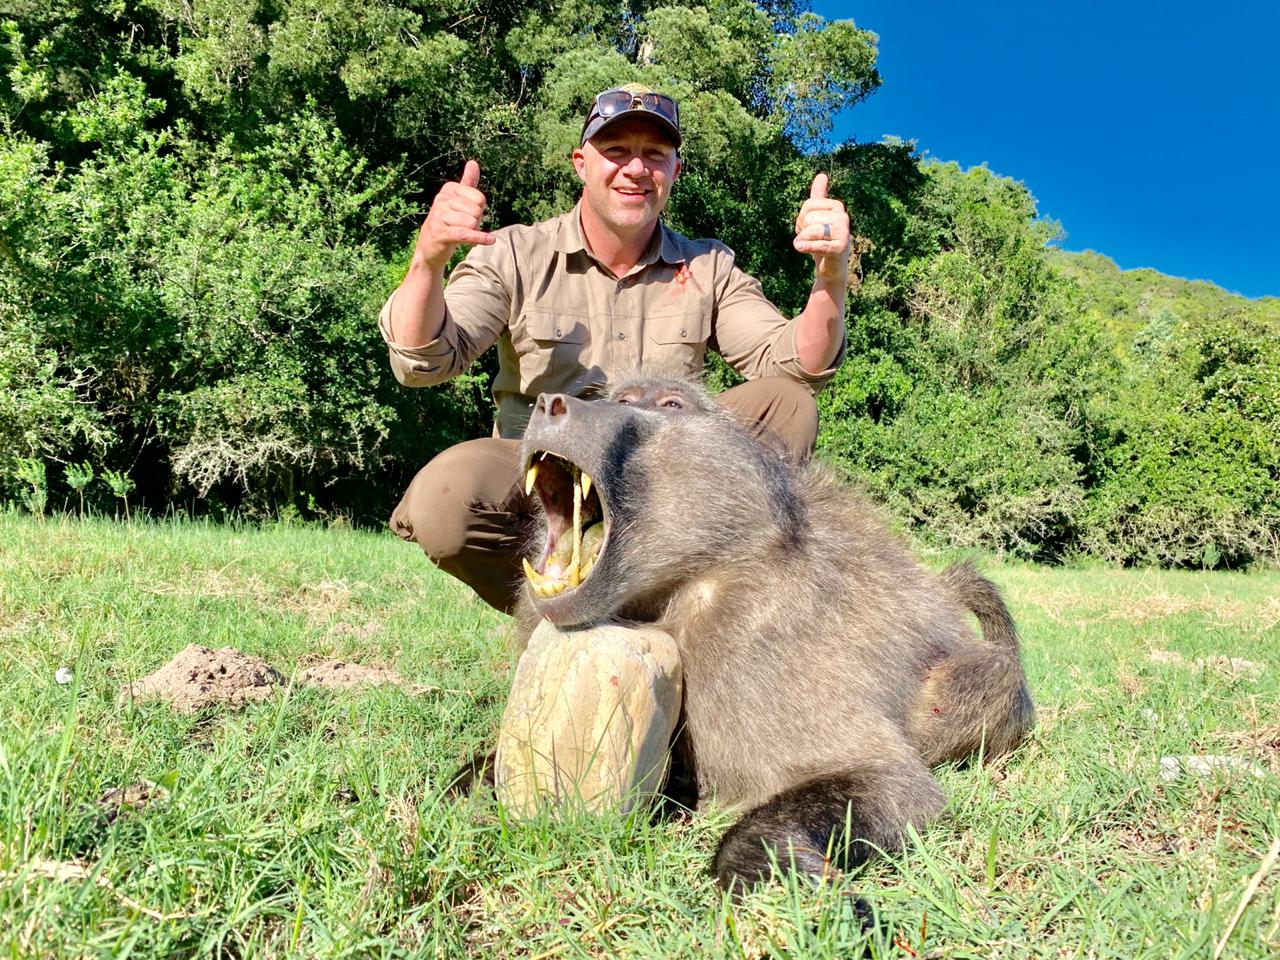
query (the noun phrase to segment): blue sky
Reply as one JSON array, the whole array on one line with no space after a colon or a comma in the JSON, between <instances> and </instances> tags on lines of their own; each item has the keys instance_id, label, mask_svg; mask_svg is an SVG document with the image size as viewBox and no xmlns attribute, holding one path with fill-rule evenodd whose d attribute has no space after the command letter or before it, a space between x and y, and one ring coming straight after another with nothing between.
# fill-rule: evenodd
<instances>
[{"instance_id":1,"label":"blue sky","mask_svg":"<svg viewBox=\"0 0 1280 960\"><path fill-rule=\"evenodd\" d=\"M1125 268L1150 267L1172 275L1207 280L1248 296L1280 296L1280 2L1219 0L1202 4L1081 0L1068 4L1045 2L897 3L886 0L815 0L813 10L829 19L848 18L880 35L879 65L885 84L869 100L837 117L833 139L875 142L890 134L914 141L927 155L969 166L985 163L995 172L1026 182L1042 214L1063 224L1066 250L1095 249Z\"/></svg>"}]
</instances>

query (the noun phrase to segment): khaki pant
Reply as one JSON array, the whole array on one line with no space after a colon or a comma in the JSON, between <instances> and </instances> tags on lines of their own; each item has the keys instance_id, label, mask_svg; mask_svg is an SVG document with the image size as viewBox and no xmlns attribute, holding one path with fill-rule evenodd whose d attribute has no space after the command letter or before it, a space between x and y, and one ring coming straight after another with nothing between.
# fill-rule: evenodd
<instances>
[{"instance_id":1,"label":"khaki pant","mask_svg":"<svg viewBox=\"0 0 1280 960\"><path fill-rule=\"evenodd\" d=\"M463 442L442 452L418 472L391 517L390 526L401 538L416 542L439 568L472 587L481 599L500 611L512 611L522 573L520 560L531 525L533 504L520 485L519 441L487 438ZM808 391L790 379L771 377L748 382L723 392L717 400L749 426L755 434L795 462L804 462L812 454L819 424L816 403Z\"/></svg>"}]
</instances>

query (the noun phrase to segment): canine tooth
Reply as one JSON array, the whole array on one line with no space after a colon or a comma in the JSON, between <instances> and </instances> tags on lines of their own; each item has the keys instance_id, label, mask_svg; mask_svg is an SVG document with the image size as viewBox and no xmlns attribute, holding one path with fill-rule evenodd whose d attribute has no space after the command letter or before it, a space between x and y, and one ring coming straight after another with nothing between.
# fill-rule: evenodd
<instances>
[{"instance_id":1,"label":"canine tooth","mask_svg":"<svg viewBox=\"0 0 1280 960\"><path fill-rule=\"evenodd\" d=\"M525 479L525 492L526 496L532 492L536 480L538 469L538 465L535 461L528 468Z\"/></svg>"},{"instance_id":2,"label":"canine tooth","mask_svg":"<svg viewBox=\"0 0 1280 960\"><path fill-rule=\"evenodd\" d=\"M576 587L580 582L580 567L582 552L582 507L584 495L580 476L575 476L574 487L573 520L573 543L572 558L569 570L569 581L571 586ZM575 474L580 472L575 470Z\"/></svg>"},{"instance_id":3,"label":"canine tooth","mask_svg":"<svg viewBox=\"0 0 1280 960\"><path fill-rule=\"evenodd\" d=\"M584 471L581 473L582 489L582 495L584 502L589 494L593 482L591 476Z\"/></svg>"},{"instance_id":4,"label":"canine tooth","mask_svg":"<svg viewBox=\"0 0 1280 960\"><path fill-rule=\"evenodd\" d=\"M522 562L525 574L528 579L536 583L540 578L540 576L528 560L527 558L522 558Z\"/></svg>"}]
</instances>

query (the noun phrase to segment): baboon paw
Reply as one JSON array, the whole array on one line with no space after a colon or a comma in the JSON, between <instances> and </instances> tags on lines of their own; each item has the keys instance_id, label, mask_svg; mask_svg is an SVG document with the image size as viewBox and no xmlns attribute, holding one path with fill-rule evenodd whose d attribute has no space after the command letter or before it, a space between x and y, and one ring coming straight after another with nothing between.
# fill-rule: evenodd
<instances>
[{"instance_id":1,"label":"baboon paw","mask_svg":"<svg viewBox=\"0 0 1280 960\"><path fill-rule=\"evenodd\" d=\"M769 881L779 874L795 873L826 878L837 872L822 853L810 847L787 845L786 852L780 854L757 833L731 829L722 840L713 858L711 868L722 889L737 902L753 888Z\"/></svg>"}]
</instances>

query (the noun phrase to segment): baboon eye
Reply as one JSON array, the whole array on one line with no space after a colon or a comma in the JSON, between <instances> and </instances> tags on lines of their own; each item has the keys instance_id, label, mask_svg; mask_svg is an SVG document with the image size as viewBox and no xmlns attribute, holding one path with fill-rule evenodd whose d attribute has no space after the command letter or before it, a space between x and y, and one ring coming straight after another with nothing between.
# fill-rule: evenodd
<instances>
[{"instance_id":1,"label":"baboon eye","mask_svg":"<svg viewBox=\"0 0 1280 960\"><path fill-rule=\"evenodd\" d=\"M684 402L678 398L672 397L665 400L661 403L662 407L670 409L684 409Z\"/></svg>"},{"instance_id":2,"label":"baboon eye","mask_svg":"<svg viewBox=\"0 0 1280 960\"><path fill-rule=\"evenodd\" d=\"M616 402L619 404L629 405L633 402L631 397L625 396L621 396L616 399Z\"/></svg>"}]
</instances>

